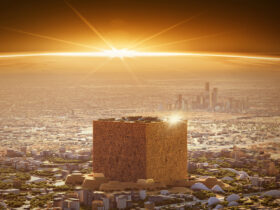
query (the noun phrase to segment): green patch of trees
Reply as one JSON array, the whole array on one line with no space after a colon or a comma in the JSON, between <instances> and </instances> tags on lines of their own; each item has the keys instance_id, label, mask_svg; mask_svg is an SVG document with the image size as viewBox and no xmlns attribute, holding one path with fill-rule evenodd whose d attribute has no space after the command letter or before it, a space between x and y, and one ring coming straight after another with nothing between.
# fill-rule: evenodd
<instances>
[{"instance_id":1,"label":"green patch of trees","mask_svg":"<svg viewBox=\"0 0 280 210\"><path fill-rule=\"evenodd\" d=\"M12 187L13 186L9 183L0 182L0 189L8 189Z\"/></svg>"},{"instance_id":2,"label":"green patch of trees","mask_svg":"<svg viewBox=\"0 0 280 210\"><path fill-rule=\"evenodd\" d=\"M278 204L273 201L276 199L270 196L266 196L261 200L261 204L265 206L275 208L273 207L278 207Z\"/></svg>"},{"instance_id":3,"label":"green patch of trees","mask_svg":"<svg viewBox=\"0 0 280 210\"><path fill-rule=\"evenodd\" d=\"M57 163L62 163L60 164L67 163L82 163L87 162L86 160L82 160L70 159L65 159L58 157L51 157L48 159L50 162Z\"/></svg>"},{"instance_id":4,"label":"green patch of trees","mask_svg":"<svg viewBox=\"0 0 280 210\"><path fill-rule=\"evenodd\" d=\"M30 178L30 174L29 173L17 172L16 175L17 179L24 181L31 179Z\"/></svg>"},{"instance_id":5,"label":"green patch of trees","mask_svg":"<svg viewBox=\"0 0 280 210\"><path fill-rule=\"evenodd\" d=\"M52 185L50 185L45 182L40 182L36 183L28 184L23 184L21 189L24 188L24 189L39 188L47 188L51 186Z\"/></svg>"},{"instance_id":6,"label":"green patch of trees","mask_svg":"<svg viewBox=\"0 0 280 210\"><path fill-rule=\"evenodd\" d=\"M217 175L217 178L222 178L228 176L234 178L236 177L236 174L235 173L228 170L222 169L220 169Z\"/></svg>"},{"instance_id":7,"label":"green patch of trees","mask_svg":"<svg viewBox=\"0 0 280 210\"><path fill-rule=\"evenodd\" d=\"M87 167L89 168L85 168L81 170L81 173L85 174L89 174L92 173L92 167Z\"/></svg>"},{"instance_id":8,"label":"green patch of trees","mask_svg":"<svg viewBox=\"0 0 280 210\"><path fill-rule=\"evenodd\" d=\"M22 204L23 206L26 200L24 196L13 194L5 194L7 195L2 195L5 200L6 200L5 203L11 208L17 208L22 206Z\"/></svg>"},{"instance_id":9,"label":"green patch of trees","mask_svg":"<svg viewBox=\"0 0 280 210\"><path fill-rule=\"evenodd\" d=\"M169 205L173 204L180 203L184 202L184 199L177 198L174 198L170 199L164 200L160 202L155 202L155 206L160 206Z\"/></svg>"},{"instance_id":10,"label":"green patch of trees","mask_svg":"<svg viewBox=\"0 0 280 210\"><path fill-rule=\"evenodd\" d=\"M5 173L15 173L16 172L15 169L14 169L10 167L4 168L5 167L1 168L0 169L0 174Z\"/></svg>"},{"instance_id":11,"label":"green patch of trees","mask_svg":"<svg viewBox=\"0 0 280 210\"><path fill-rule=\"evenodd\" d=\"M47 202L52 200L53 198L53 194L50 194L46 195L42 195L32 198L30 202L31 208L35 208L38 207L43 208Z\"/></svg>"},{"instance_id":12,"label":"green patch of trees","mask_svg":"<svg viewBox=\"0 0 280 210\"><path fill-rule=\"evenodd\" d=\"M40 171L34 171L33 174L34 175L46 177L50 177L54 175L54 172L52 171L47 170L44 170Z\"/></svg>"},{"instance_id":13,"label":"green patch of trees","mask_svg":"<svg viewBox=\"0 0 280 210\"><path fill-rule=\"evenodd\" d=\"M216 196L213 192L209 191L202 190L198 191L194 191L193 193L193 197L194 196L199 199L202 200L208 199L208 198L212 197L216 197Z\"/></svg>"},{"instance_id":14,"label":"green patch of trees","mask_svg":"<svg viewBox=\"0 0 280 210\"><path fill-rule=\"evenodd\" d=\"M241 185L234 183L232 183L234 184L225 190L227 194L238 193L236 194L240 193L243 193L243 189L242 185Z\"/></svg>"},{"instance_id":15,"label":"green patch of trees","mask_svg":"<svg viewBox=\"0 0 280 210\"><path fill-rule=\"evenodd\" d=\"M236 174L235 173L228 170L223 169L219 169L219 171L214 173L204 169L196 169L194 172L194 174L196 174L204 176L214 176L220 179L221 178L228 176L234 178L236 177Z\"/></svg>"}]
</instances>

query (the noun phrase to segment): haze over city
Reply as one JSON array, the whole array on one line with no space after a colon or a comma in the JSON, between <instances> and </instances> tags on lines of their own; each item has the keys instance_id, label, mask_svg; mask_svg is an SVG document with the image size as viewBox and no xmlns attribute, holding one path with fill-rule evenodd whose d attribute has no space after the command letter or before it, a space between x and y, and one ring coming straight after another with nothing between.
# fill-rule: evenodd
<instances>
[{"instance_id":1,"label":"haze over city","mask_svg":"<svg viewBox=\"0 0 280 210\"><path fill-rule=\"evenodd\" d=\"M279 41L280 31L278 6L277 1L246 0L180 1L129 1L25 0L2 0L0 7L0 209L98 209L102 210L113 209L280 209L280 45Z\"/></svg>"}]
</instances>

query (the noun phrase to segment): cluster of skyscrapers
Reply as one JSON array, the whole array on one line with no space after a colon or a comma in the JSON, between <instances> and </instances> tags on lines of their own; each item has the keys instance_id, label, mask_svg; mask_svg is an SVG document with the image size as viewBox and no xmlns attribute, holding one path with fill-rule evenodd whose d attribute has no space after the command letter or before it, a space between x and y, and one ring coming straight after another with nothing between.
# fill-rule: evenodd
<instances>
[{"instance_id":1,"label":"cluster of skyscrapers","mask_svg":"<svg viewBox=\"0 0 280 210\"><path fill-rule=\"evenodd\" d=\"M190 97L187 98L189 99L184 99L182 95L183 94L179 94L175 103L166 104L168 105L163 109L170 111L176 110L177 111L203 110L209 111L220 112L227 112L244 113L248 111L249 107L249 102L248 98L238 99L231 97L218 97L218 88L214 87L211 91L210 87L210 83L206 81L204 91L194 96Z\"/></svg>"}]
</instances>

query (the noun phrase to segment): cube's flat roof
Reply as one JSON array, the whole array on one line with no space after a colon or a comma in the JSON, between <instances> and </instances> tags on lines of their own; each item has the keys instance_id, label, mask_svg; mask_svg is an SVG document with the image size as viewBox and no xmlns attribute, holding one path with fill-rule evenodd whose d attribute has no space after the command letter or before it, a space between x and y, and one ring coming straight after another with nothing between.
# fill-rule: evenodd
<instances>
[{"instance_id":1,"label":"cube's flat roof","mask_svg":"<svg viewBox=\"0 0 280 210\"><path fill-rule=\"evenodd\" d=\"M129 117L115 118L109 118L94 120L97 121L101 121L118 122L141 122L145 123L152 122L164 122L163 120L157 117L141 116L127 116Z\"/></svg>"}]
</instances>

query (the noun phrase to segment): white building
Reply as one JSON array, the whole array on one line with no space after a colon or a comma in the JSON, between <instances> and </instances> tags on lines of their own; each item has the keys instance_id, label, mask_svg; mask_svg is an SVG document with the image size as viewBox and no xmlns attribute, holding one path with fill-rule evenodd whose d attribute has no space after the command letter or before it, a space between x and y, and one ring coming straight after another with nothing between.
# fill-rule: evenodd
<instances>
[{"instance_id":1,"label":"white building","mask_svg":"<svg viewBox=\"0 0 280 210\"><path fill-rule=\"evenodd\" d=\"M140 190L139 193L140 199L144 200L146 197L146 190Z\"/></svg>"},{"instance_id":2,"label":"white building","mask_svg":"<svg viewBox=\"0 0 280 210\"><path fill-rule=\"evenodd\" d=\"M117 206L118 209L125 209L127 205L127 197L123 195L121 195L116 198Z\"/></svg>"}]
</instances>

